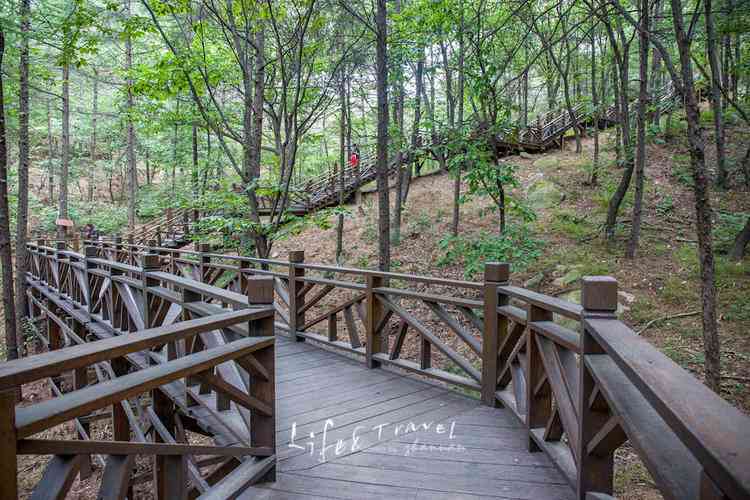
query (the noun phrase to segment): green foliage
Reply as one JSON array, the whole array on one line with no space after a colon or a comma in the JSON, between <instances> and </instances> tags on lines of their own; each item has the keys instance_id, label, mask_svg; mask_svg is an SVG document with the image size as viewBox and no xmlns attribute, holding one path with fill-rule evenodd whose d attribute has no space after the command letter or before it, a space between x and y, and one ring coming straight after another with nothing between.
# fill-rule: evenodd
<instances>
[{"instance_id":1,"label":"green foliage","mask_svg":"<svg viewBox=\"0 0 750 500\"><path fill-rule=\"evenodd\" d=\"M470 279L477 278L483 271L485 262L498 261L509 262L515 272L523 271L540 256L543 242L533 237L526 225L509 224L502 236L491 235L486 233L482 233L475 237L454 236L448 235L439 240L439 246L443 253L437 263L441 266L454 265L463 265L465 278Z\"/></svg>"},{"instance_id":2,"label":"green foliage","mask_svg":"<svg viewBox=\"0 0 750 500\"><path fill-rule=\"evenodd\" d=\"M553 213L553 217L549 228L558 232L562 235L579 240L587 239L597 230L593 224L590 216L579 216L574 211L562 209L558 209Z\"/></svg>"},{"instance_id":3,"label":"green foliage","mask_svg":"<svg viewBox=\"0 0 750 500\"><path fill-rule=\"evenodd\" d=\"M664 215L671 214L674 210L674 201L672 196L668 194L659 197L656 205L656 209L659 214Z\"/></svg>"},{"instance_id":4,"label":"green foliage","mask_svg":"<svg viewBox=\"0 0 750 500\"><path fill-rule=\"evenodd\" d=\"M686 155L681 155L677 154L672 157L672 176L679 182L687 186L693 186L693 175L690 169L690 157Z\"/></svg>"},{"instance_id":5,"label":"green foliage","mask_svg":"<svg viewBox=\"0 0 750 500\"><path fill-rule=\"evenodd\" d=\"M716 221L713 227L713 235L716 251L720 253L728 253L732 247L736 236L743 228L750 214L738 212L739 213L718 212Z\"/></svg>"}]
</instances>

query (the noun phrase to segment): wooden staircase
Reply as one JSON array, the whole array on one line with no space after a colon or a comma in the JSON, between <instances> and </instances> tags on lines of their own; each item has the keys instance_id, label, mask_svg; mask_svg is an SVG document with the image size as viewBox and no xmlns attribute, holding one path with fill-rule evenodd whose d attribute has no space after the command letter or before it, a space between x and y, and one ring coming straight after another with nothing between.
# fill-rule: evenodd
<instances>
[{"instance_id":1,"label":"wooden staircase","mask_svg":"<svg viewBox=\"0 0 750 500\"><path fill-rule=\"evenodd\" d=\"M582 130L595 125L602 129L618 123L618 108L613 103L595 118L593 110L585 102L572 107L572 113L567 109L551 111L540 115L530 124L524 127L516 126L493 137L494 153L497 157L509 156L523 151L540 153L559 146L567 133L577 125ZM341 190L344 200L349 200L361 187L375 179L377 175L375 152L371 150L363 155L357 168L347 164L342 175L336 170L297 182L290 187L286 211L296 215L302 215L339 204ZM168 209L162 216L125 235L137 244L145 245L154 240L159 247L180 248L189 242L190 224L199 218L198 212L185 209ZM671 81L654 92L652 96L653 111L666 112L675 106L677 95ZM419 151L434 150L445 143L446 135L425 133L419 136ZM266 216L278 213L279 201L273 196L258 196L259 215ZM399 170L399 163L395 157L388 162L388 176L394 175ZM635 118L637 99L630 102L630 116ZM406 151L401 158L413 158L416 152Z\"/></svg>"}]
</instances>

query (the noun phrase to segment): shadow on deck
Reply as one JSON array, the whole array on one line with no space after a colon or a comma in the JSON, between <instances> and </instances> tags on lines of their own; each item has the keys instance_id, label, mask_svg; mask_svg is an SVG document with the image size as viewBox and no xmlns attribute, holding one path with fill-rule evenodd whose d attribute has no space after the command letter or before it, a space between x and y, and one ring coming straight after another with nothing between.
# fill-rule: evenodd
<instances>
[{"instance_id":1,"label":"shadow on deck","mask_svg":"<svg viewBox=\"0 0 750 500\"><path fill-rule=\"evenodd\" d=\"M490 498L573 499L573 491L544 453L528 453L526 431L507 410L481 406L479 401L438 386L383 369L369 370L358 362L307 343L291 341L277 335L276 357L277 387L277 482L259 484L246 490L241 498L295 499L310 498L469 499Z\"/></svg>"}]
</instances>

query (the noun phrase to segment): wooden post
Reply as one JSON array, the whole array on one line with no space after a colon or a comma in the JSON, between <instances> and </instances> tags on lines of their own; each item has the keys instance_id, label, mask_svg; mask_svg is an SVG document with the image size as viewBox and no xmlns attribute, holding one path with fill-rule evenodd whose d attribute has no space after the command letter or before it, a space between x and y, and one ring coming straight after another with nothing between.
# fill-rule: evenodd
<instances>
[{"instance_id":1,"label":"wooden post","mask_svg":"<svg viewBox=\"0 0 750 500\"><path fill-rule=\"evenodd\" d=\"M247 289L248 302L251 307L256 306L261 306L272 307L274 300L274 278L270 276L249 276L247 279ZM274 315L271 315L266 318L249 322L249 336L265 336L274 334Z\"/></svg>"},{"instance_id":2,"label":"wooden post","mask_svg":"<svg viewBox=\"0 0 750 500\"><path fill-rule=\"evenodd\" d=\"M174 413L175 409L172 400L159 389L154 389L151 394L152 396L152 404L154 412L166 429L173 435L175 430ZM165 499L169 488L169 483L175 478L171 478L167 472L168 468L166 463L167 457L163 455L155 455L154 474L154 479L155 497L158 499ZM165 441L158 432L154 431L154 441L163 443Z\"/></svg>"},{"instance_id":3,"label":"wooden post","mask_svg":"<svg viewBox=\"0 0 750 500\"><path fill-rule=\"evenodd\" d=\"M300 277L304 277L305 273L304 269L297 267L297 264L304 263L304 250L298 250L289 252L289 278L288 282L289 302L289 332L296 341L304 341L304 337L296 335L298 330L304 325L305 319L305 315L298 312L304 305L304 296L299 296L299 292L303 288L304 283L296 279Z\"/></svg>"},{"instance_id":4,"label":"wooden post","mask_svg":"<svg viewBox=\"0 0 750 500\"><path fill-rule=\"evenodd\" d=\"M151 298L148 289L152 286L158 286L159 280L146 276L151 272L158 272L160 269L160 258L158 254L152 253L146 253L141 256L141 278L142 286L144 325L146 329L154 327L153 318L157 312L151 310Z\"/></svg>"},{"instance_id":5,"label":"wooden post","mask_svg":"<svg viewBox=\"0 0 750 500\"><path fill-rule=\"evenodd\" d=\"M250 372L251 379L249 389L250 396L268 405L272 409L270 417L257 411L251 411L250 440L251 446L265 446L275 450L275 440L276 426L275 419L276 411L275 388L275 345L271 345L253 354L255 358L265 370L268 376L264 377L260 373ZM269 317L272 321L264 323L264 336L274 336L273 318ZM276 481L276 470L275 466L262 477L260 481ZM253 363L247 363L250 367Z\"/></svg>"},{"instance_id":6,"label":"wooden post","mask_svg":"<svg viewBox=\"0 0 750 500\"><path fill-rule=\"evenodd\" d=\"M85 388L88 384L88 370L87 366L82 368L79 368L74 371L74 390L79 390ZM83 455L81 458L80 469L79 473L82 480L91 476L92 472L90 455ZM90 423L85 421L81 422L81 424L85 433L86 433L90 439ZM81 323L76 323L78 332L83 336L85 335L85 328ZM78 435L80 439L86 439L86 436L79 432Z\"/></svg>"},{"instance_id":7,"label":"wooden post","mask_svg":"<svg viewBox=\"0 0 750 500\"><path fill-rule=\"evenodd\" d=\"M123 247L122 244L122 237L118 235L114 237L114 256L113 260L117 262L121 262L121 256Z\"/></svg>"},{"instance_id":8,"label":"wooden post","mask_svg":"<svg viewBox=\"0 0 750 500\"><path fill-rule=\"evenodd\" d=\"M366 293L366 361L368 368L376 368L380 366L380 362L373 358L375 354L382 352L383 344L382 328L378 331L376 331L382 320L385 314L385 309L381 301L377 299L375 289L380 288L383 284L383 277L379 276L369 275L365 278L367 286Z\"/></svg>"},{"instance_id":9,"label":"wooden post","mask_svg":"<svg viewBox=\"0 0 750 500\"><path fill-rule=\"evenodd\" d=\"M526 384L526 426L528 438L528 450L532 452L541 451L531 434L533 429L545 427L551 415L552 409L552 396L550 391L545 389L535 392L544 375L544 366L539 347L536 340L536 333L529 327L533 322L546 321L553 321L553 313L529 303L527 311L526 350L527 363Z\"/></svg>"},{"instance_id":10,"label":"wooden post","mask_svg":"<svg viewBox=\"0 0 750 500\"><path fill-rule=\"evenodd\" d=\"M598 492L612 495L613 488L614 450L605 456L596 456L588 453L588 445L608 418L608 413L592 407L590 403L596 384L594 379L586 366L585 358L589 355L605 354L603 350L587 330L585 320L592 317L616 319L617 299L617 281L610 277L584 277L582 285L582 299L581 358L579 364L579 393L578 397L579 431L577 482L577 499L585 500L587 492Z\"/></svg>"},{"instance_id":11,"label":"wooden post","mask_svg":"<svg viewBox=\"0 0 750 500\"><path fill-rule=\"evenodd\" d=\"M17 457L16 453L17 443L17 439L15 425L15 410L17 389L12 388L0 391L0 463L2 463L2 467L0 467L0 498L5 499L15 499L18 497L17 478Z\"/></svg>"},{"instance_id":12,"label":"wooden post","mask_svg":"<svg viewBox=\"0 0 750 500\"><path fill-rule=\"evenodd\" d=\"M210 272L210 267L211 259L210 255L211 249L211 245L206 243L200 243L198 247L200 267L200 281L203 283L208 283L208 279Z\"/></svg>"},{"instance_id":13,"label":"wooden post","mask_svg":"<svg viewBox=\"0 0 750 500\"><path fill-rule=\"evenodd\" d=\"M89 271L96 266L90 260L96 258L97 250L95 246L86 246L84 249L84 280L86 284L86 288L84 291L84 298L86 305L86 310L90 320L93 304L92 300L93 298L93 289L95 277Z\"/></svg>"},{"instance_id":14,"label":"wooden post","mask_svg":"<svg viewBox=\"0 0 750 500\"><path fill-rule=\"evenodd\" d=\"M172 218L173 220L173 210L170 206L166 209L167 229L167 233L169 237L175 239L175 237Z\"/></svg>"},{"instance_id":15,"label":"wooden post","mask_svg":"<svg viewBox=\"0 0 750 500\"><path fill-rule=\"evenodd\" d=\"M499 406L496 396L497 380L501 369L506 360L498 358L499 348L503 340L507 337L508 321L505 316L498 314L497 309L499 305L507 305L507 295L499 296L498 287L508 284L510 267L508 263L491 262L485 264L484 287L484 324L482 348L482 369L481 396L483 404L494 407Z\"/></svg>"},{"instance_id":16,"label":"wooden post","mask_svg":"<svg viewBox=\"0 0 750 500\"><path fill-rule=\"evenodd\" d=\"M251 267L251 263L245 260L240 260L238 266L238 276L237 287L239 288L238 293L247 293L248 285L248 281L249 275L248 271Z\"/></svg>"}]
</instances>

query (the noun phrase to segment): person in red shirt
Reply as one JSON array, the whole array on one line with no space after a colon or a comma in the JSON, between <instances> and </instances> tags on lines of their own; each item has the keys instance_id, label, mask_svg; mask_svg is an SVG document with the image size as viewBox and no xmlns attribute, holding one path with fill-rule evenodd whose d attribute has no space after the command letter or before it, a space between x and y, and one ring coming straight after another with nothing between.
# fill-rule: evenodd
<instances>
[{"instance_id":1,"label":"person in red shirt","mask_svg":"<svg viewBox=\"0 0 750 500\"><path fill-rule=\"evenodd\" d=\"M355 144L352 149L352 150L349 161L352 169L357 169L359 164L359 154L357 145Z\"/></svg>"}]
</instances>

